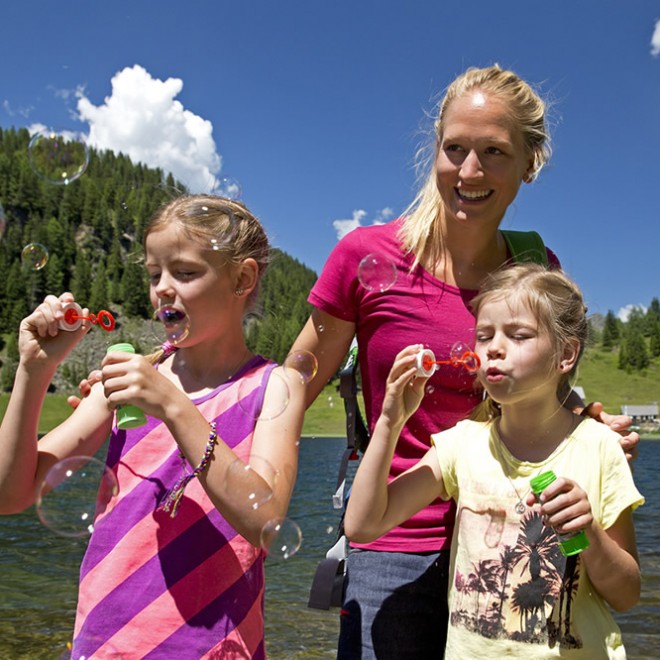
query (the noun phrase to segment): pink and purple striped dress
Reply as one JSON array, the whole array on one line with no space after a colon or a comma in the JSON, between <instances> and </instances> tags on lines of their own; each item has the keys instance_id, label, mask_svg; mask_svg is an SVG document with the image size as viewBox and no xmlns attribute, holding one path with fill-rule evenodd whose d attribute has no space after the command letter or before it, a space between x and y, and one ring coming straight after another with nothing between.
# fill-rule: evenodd
<instances>
[{"instance_id":1,"label":"pink and purple striped dress","mask_svg":"<svg viewBox=\"0 0 660 660\"><path fill-rule=\"evenodd\" d=\"M214 507L197 479L189 482L175 518L159 508L181 474L182 466L176 443L163 422L149 416L147 426L125 432L113 429L106 462L117 476L120 491L98 517L81 567L79 593L72 658L168 658L180 660L206 658L265 658L264 631L264 553L241 537ZM262 405L266 383L275 364L257 355L234 378L194 403L209 422L216 421L218 435L243 461L249 458L256 420Z\"/></svg>"}]
</instances>

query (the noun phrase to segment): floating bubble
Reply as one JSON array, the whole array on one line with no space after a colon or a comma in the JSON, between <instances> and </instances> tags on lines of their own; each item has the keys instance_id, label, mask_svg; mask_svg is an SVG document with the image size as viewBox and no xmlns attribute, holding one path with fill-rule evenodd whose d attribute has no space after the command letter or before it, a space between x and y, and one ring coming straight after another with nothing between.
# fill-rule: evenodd
<instances>
[{"instance_id":1,"label":"floating bubble","mask_svg":"<svg viewBox=\"0 0 660 660\"><path fill-rule=\"evenodd\" d=\"M283 413L288 405L290 394L288 385L285 378L275 372L271 372L268 383L267 390L267 395L264 399L263 404L260 408L255 404L253 391L256 386L254 382L250 379L240 379L238 387L238 403L241 410L252 419L259 421L268 421L276 418Z\"/></svg>"},{"instance_id":2,"label":"floating bubble","mask_svg":"<svg viewBox=\"0 0 660 660\"><path fill-rule=\"evenodd\" d=\"M89 163L89 150L82 136L71 133L58 133L48 130L43 130L33 135L28 146L28 155L30 164L34 172L41 178L49 183L57 185L66 185L78 179L86 170Z\"/></svg>"},{"instance_id":3,"label":"floating bubble","mask_svg":"<svg viewBox=\"0 0 660 660\"><path fill-rule=\"evenodd\" d=\"M38 491L36 506L37 514L42 524L58 535L69 537L82 537L92 533L97 515L103 512L112 498L118 494L118 486L115 474L102 462L90 456L72 456L57 462L48 472Z\"/></svg>"},{"instance_id":4,"label":"floating bubble","mask_svg":"<svg viewBox=\"0 0 660 660\"><path fill-rule=\"evenodd\" d=\"M299 549L302 543L302 533L299 526L293 521L287 518L276 518L267 522L264 526L261 532L261 547L267 552L269 557L275 559L288 559L294 555Z\"/></svg>"},{"instance_id":5,"label":"floating bubble","mask_svg":"<svg viewBox=\"0 0 660 660\"><path fill-rule=\"evenodd\" d=\"M185 312L170 305L163 305L154 311L152 319L152 329L156 337L161 341L168 340L172 345L177 345L186 339L190 331L190 322L188 317Z\"/></svg>"},{"instance_id":6,"label":"floating bubble","mask_svg":"<svg viewBox=\"0 0 660 660\"><path fill-rule=\"evenodd\" d=\"M236 507L252 510L256 510L272 499L273 495L273 489L276 485L280 474L267 459L251 455L248 464L237 458L230 464L226 472L224 485L225 489L225 495Z\"/></svg>"},{"instance_id":7,"label":"floating bubble","mask_svg":"<svg viewBox=\"0 0 660 660\"><path fill-rule=\"evenodd\" d=\"M301 379L303 384L310 382L314 377L318 370L318 362L316 356L311 352L304 350L296 350L287 355L283 364L283 368L286 374L297 374Z\"/></svg>"},{"instance_id":8,"label":"floating bubble","mask_svg":"<svg viewBox=\"0 0 660 660\"><path fill-rule=\"evenodd\" d=\"M454 363L459 363L470 373L475 373L480 368L480 362L479 358L465 342L458 341L453 346L450 353L450 360Z\"/></svg>"},{"instance_id":9,"label":"floating bubble","mask_svg":"<svg viewBox=\"0 0 660 660\"><path fill-rule=\"evenodd\" d=\"M396 267L392 261L386 257L372 252L362 259L358 267L358 278L363 287L370 291L384 292L393 286L397 279L397 272Z\"/></svg>"},{"instance_id":10,"label":"floating bubble","mask_svg":"<svg viewBox=\"0 0 660 660\"><path fill-rule=\"evenodd\" d=\"M49 257L48 249L43 245L39 243L30 243L23 248L21 255L22 266L29 270L41 270L47 264Z\"/></svg>"},{"instance_id":11,"label":"floating bubble","mask_svg":"<svg viewBox=\"0 0 660 660\"><path fill-rule=\"evenodd\" d=\"M232 200L240 200L242 196L242 189L238 180L230 176L224 176L217 179L213 188L210 193L210 194Z\"/></svg>"}]
</instances>

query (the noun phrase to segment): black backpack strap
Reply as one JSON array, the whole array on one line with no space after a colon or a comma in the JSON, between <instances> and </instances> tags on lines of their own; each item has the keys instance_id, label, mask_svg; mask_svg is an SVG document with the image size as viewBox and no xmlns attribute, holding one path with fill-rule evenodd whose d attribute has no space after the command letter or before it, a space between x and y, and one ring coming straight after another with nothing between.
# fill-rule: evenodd
<instances>
[{"instance_id":1,"label":"black backpack strap","mask_svg":"<svg viewBox=\"0 0 660 660\"><path fill-rule=\"evenodd\" d=\"M510 252L516 262L531 262L538 263L546 267L549 265L547 250L542 238L538 232L531 231L501 230Z\"/></svg>"},{"instance_id":2,"label":"black backpack strap","mask_svg":"<svg viewBox=\"0 0 660 660\"><path fill-rule=\"evenodd\" d=\"M369 434L358 405L357 393L358 345L353 343L349 351L345 365L340 373L340 380L339 391L344 403L346 419L346 428L347 446L341 459L337 481L336 490L333 496L333 505L335 509L343 509L345 497L346 475L349 461L358 459L358 451L364 452L369 440Z\"/></svg>"}]
</instances>

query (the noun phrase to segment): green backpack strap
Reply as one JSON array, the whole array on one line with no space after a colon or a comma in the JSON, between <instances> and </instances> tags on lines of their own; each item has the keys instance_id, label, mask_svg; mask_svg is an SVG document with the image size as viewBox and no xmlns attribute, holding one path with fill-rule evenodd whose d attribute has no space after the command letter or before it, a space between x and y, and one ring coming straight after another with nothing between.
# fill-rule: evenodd
<instances>
[{"instance_id":1,"label":"green backpack strap","mask_svg":"<svg viewBox=\"0 0 660 660\"><path fill-rule=\"evenodd\" d=\"M546 267L549 265L546 247L539 233L534 231L501 230L510 252L516 262L531 262L538 263Z\"/></svg>"}]
</instances>

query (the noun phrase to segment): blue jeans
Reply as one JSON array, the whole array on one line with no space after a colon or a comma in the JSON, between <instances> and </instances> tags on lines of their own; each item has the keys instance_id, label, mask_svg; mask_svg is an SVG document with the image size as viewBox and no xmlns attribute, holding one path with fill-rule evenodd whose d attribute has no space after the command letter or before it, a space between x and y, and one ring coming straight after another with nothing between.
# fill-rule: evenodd
<instances>
[{"instance_id":1,"label":"blue jeans","mask_svg":"<svg viewBox=\"0 0 660 660\"><path fill-rule=\"evenodd\" d=\"M348 556L343 604L340 615L340 631L337 660L423 660L443 658L446 639L448 615L447 592L448 588L449 550L423 554L372 551L351 549Z\"/></svg>"}]
</instances>

